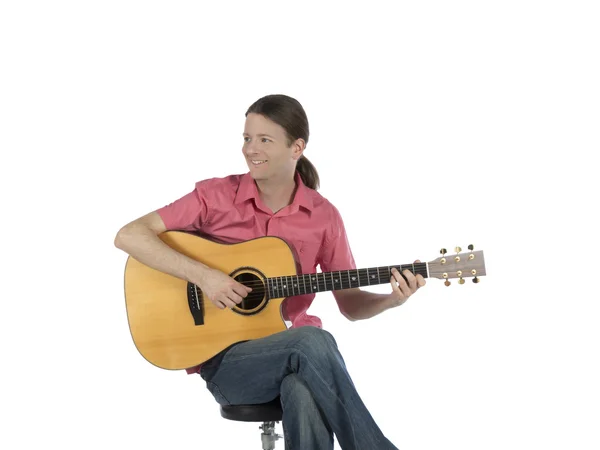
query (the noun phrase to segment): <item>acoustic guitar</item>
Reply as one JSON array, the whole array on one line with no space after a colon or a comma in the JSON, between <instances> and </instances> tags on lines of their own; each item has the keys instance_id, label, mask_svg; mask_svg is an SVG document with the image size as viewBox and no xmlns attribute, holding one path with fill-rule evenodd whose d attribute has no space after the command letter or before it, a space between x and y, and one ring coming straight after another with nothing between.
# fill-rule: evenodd
<instances>
[{"instance_id":1,"label":"acoustic guitar","mask_svg":"<svg viewBox=\"0 0 600 450\"><path fill-rule=\"evenodd\" d=\"M285 298L305 294L377 285L390 282L392 266L402 272L405 268L426 278L444 279L447 286L451 280L458 278L461 285L469 277L476 283L485 273L483 251L474 251L472 246L463 254L458 246L455 255L446 255L446 250L442 249L442 256L430 262L306 274L299 274L297 259L291 247L281 238L269 236L233 244L222 244L184 231L167 231L158 236L170 247L212 268L220 270L253 290L240 304L232 308L220 309L204 296L200 288L194 284L151 268L130 256L125 266L125 296L128 321L133 340L138 350L147 361L161 368L174 370L193 367L204 362L236 342L260 338L282 331L287 328L281 312L281 303Z\"/></svg>"}]
</instances>

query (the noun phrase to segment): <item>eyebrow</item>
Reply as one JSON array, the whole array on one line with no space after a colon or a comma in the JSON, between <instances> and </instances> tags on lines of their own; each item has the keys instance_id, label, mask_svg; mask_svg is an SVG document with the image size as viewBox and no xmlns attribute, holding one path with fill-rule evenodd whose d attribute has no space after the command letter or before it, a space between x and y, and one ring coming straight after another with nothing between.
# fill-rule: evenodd
<instances>
[{"instance_id":1,"label":"eyebrow","mask_svg":"<svg viewBox=\"0 0 600 450\"><path fill-rule=\"evenodd\" d=\"M269 137L273 139L274 139L273 137L267 134L257 134L258 137ZM243 136L249 135L247 133L243 133Z\"/></svg>"}]
</instances>

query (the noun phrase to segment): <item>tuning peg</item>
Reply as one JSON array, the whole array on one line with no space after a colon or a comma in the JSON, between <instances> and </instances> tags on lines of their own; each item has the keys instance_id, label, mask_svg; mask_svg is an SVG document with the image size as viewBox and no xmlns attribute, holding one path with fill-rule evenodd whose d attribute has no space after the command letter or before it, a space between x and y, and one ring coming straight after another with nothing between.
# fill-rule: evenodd
<instances>
[{"instance_id":1,"label":"tuning peg","mask_svg":"<svg viewBox=\"0 0 600 450\"><path fill-rule=\"evenodd\" d=\"M461 252L461 249L462 251L461 247L457 247L459 246L455 247L456 255L454 258L455 261L458 262L460 261L460 256L457 255Z\"/></svg>"},{"instance_id":2,"label":"tuning peg","mask_svg":"<svg viewBox=\"0 0 600 450\"><path fill-rule=\"evenodd\" d=\"M442 248L440 251L441 254L444 255L448 252L447 251L445 248ZM443 259L442 257L440 261L442 265L446 263L446 259L444 256Z\"/></svg>"},{"instance_id":3,"label":"tuning peg","mask_svg":"<svg viewBox=\"0 0 600 450\"><path fill-rule=\"evenodd\" d=\"M472 252L469 255L469 260L473 260L475 257L476 256L472 253L474 249L474 247L471 243L468 247L468 249Z\"/></svg>"},{"instance_id":4,"label":"tuning peg","mask_svg":"<svg viewBox=\"0 0 600 450\"><path fill-rule=\"evenodd\" d=\"M442 275L445 279L445 283L444 281L445 286L450 286L451 284L451 283L448 278L448 274L447 273L443 273L443 275Z\"/></svg>"},{"instance_id":5,"label":"tuning peg","mask_svg":"<svg viewBox=\"0 0 600 450\"><path fill-rule=\"evenodd\" d=\"M456 248L455 246L455 250L457 254L461 252L462 248L461 250L461 247L457 246Z\"/></svg>"},{"instance_id":6,"label":"tuning peg","mask_svg":"<svg viewBox=\"0 0 600 450\"><path fill-rule=\"evenodd\" d=\"M477 277L475 277L472 279L473 283L479 283L480 279Z\"/></svg>"}]
</instances>

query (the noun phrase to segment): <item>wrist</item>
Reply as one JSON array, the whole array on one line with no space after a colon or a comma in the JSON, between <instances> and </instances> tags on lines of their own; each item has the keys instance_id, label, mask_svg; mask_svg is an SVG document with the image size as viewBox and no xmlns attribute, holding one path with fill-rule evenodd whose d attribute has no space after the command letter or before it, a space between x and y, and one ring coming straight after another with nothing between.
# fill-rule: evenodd
<instances>
[{"instance_id":1,"label":"wrist","mask_svg":"<svg viewBox=\"0 0 600 450\"><path fill-rule=\"evenodd\" d=\"M195 260L190 259L190 263L186 265L186 269L185 274L188 281L198 286L202 285L210 269L209 267Z\"/></svg>"}]
</instances>

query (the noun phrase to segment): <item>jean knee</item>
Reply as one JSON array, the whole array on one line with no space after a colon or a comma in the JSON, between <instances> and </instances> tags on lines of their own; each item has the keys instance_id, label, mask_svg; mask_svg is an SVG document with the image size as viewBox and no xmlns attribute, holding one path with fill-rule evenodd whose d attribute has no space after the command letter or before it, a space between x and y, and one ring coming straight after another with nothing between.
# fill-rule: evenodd
<instances>
[{"instance_id":1,"label":"jean knee","mask_svg":"<svg viewBox=\"0 0 600 450\"><path fill-rule=\"evenodd\" d=\"M317 327L309 326L304 326L299 328L295 329L296 335L296 341L294 345L295 348L307 354L316 355L325 355L337 352L337 344L332 334L327 331Z\"/></svg>"}]
</instances>

